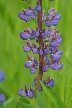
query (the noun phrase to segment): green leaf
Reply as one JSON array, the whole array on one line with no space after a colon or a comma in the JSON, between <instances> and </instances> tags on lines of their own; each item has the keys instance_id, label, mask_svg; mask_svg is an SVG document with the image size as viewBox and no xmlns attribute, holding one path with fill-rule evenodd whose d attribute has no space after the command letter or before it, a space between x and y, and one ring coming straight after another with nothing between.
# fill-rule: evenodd
<instances>
[{"instance_id":1,"label":"green leaf","mask_svg":"<svg viewBox=\"0 0 72 108\"><path fill-rule=\"evenodd\" d=\"M3 103L0 103L0 108L3 108Z\"/></svg>"},{"instance_id":2,"label":"green leaf","mask_svg":"<svg viewBox=\"0 0 72 108\"><path fill-rule=\"evenodd\" d=\"M59 94L60 98L64 103L64 74L63 69L60 73L59 80Z\"/></svg>"},{"instance_id":3,"label":"green leaf","mask_svg":"<svg viewBox=\"0 0 72 108\"><path fill-rule=\"evenodd\" d=\"M35 105L36 101L36 98L34 96L30 101L30 105Z\"/></svg>"},{"instance_id":4,"label":"green leaf","mask_svg":"<svg viewBox=\"0 0 72 108\"><path fill-rule=\"evenodd\" d=\"M41 82L41 84L43 88L44 91L50 100L56 107L57 108L67 108L64 103L60 100L59 96L54 92L52 88L46 88L44 84Z\"/></svg>"},{"instance_id":5,"label":"green leaf","mask_svg":"<svg viewBox=\"0 0 72 108\"><path fill-rule=\"evenodd\" d=\"M18 101L16 108L27 108L29 107L22 105L24 104L20 104Z\"/></svg>"},{"instance_id":6,"label":"green leaf","mask_svg":"<svg viewBox=\"0 0 72 108\"><path fill-rule=\"evenodd\" d=\"M4 108L16 108L17 103L18 99L18 97L16 96L14 97L13 97L7 100L4 104Z\"/></svg>"},{"instance_id":7,"label":"green leaf","mask_svg":"<svg viewBox=\"0 0 72 108\"><path fill-rule=\"evenodd\" d=\"M23 102L27 104L30 104L30 101L28 97L20 97L19 95L19 102Z\"/></svg>"},{"instance_id":8,"label":"green leaf","mask_svg":"<svg viewBox=\"0 0 72 108\"><path fill-rule=\"evenodd\" d=\"M72 103L67 107L68 108L72 108Z\"/></svg>"},{"instance_id":9,"label":"green leaf","mask_svg":"<svg viewBox=\"0 0 72 108\"><path fill-rule=\"evenodd\" d=\"M29 108L38 108L40 107L36 106L24 103L20 102L19 101L20 104L25 106Z\"/></svg>"},{"instance_id":10,"label":"green leaf","mask_svg":"<svg viewBox=\"0 0 72 108\"><path fill-rule=\"evenodd\" d=\"M66 105L68 106L69 103L72 97L72 74L71 74L69 79L68 82L67 86L66 99Z\"/></svg>"},{"instance_id":11,"label":"green leaf","mask_svg":"<svg viewBox=\"0 0 72 108\"><path fill-rule=\"evenodd\" d=\"M40 108L48 108L48 104L50 103L46 103L44 96L43 96L41 92L40 94L37 90L36 97L36 101Z\"/></svg>"}]
</instances>

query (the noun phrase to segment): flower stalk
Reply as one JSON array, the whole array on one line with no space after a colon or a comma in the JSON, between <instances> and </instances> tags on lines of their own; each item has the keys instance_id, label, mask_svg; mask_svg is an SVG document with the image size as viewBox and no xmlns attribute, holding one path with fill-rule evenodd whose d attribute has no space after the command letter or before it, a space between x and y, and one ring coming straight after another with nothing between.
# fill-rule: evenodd
<instances>
[{"instance_id":1,"label":"flower stalk","mask_svg":"<svg viewBox=\"0 0 72 108\"><path fill-rule=\"evenodd\" d=\"M37 89L40 88L40 81L38 80L42 80L43 72L42 67L44 60L44 55L39 55L39 69L37 82L36 87ZM38 23L38 27L40 31L42 31L42 0L39 0L39 1L41 8L41 9L38 13L38 20L37 18ZM41 45L43 49L44 46L43 38L41 36L41 32L40 33L40 34L38 38L39 44L40 45Z\"/></svg>"}]
</instances>

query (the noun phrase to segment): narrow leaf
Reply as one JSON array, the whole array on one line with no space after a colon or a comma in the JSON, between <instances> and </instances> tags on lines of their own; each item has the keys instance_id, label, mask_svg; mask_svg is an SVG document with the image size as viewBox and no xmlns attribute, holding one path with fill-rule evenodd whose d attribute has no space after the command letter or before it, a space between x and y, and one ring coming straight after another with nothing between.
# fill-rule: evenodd
<instances>
[{"instance_id":1,"label":"narrow leaf","mask_svg":"<svg viewBox=\"0 0 72 108\"><path fill-rule=\"evenodd\" d=\"M40 94L37 90L36 97L36 101L40 108L48 108L48 104L50 103L46 103L44 96L43 96L41 92Z\"/></svg>"},{"instance_id":2,"label":"narrow leaf","mask_svg":"<svg viewBox=\"0 0 72 108\"><path fill-rule=\"evenodd\" d=\"M68 82L67 86L66 99L66 105L68 106L70 99L71 101L72 95L72 74L71 74L69 79Z\"/></svg>"},{"instance_id":3,"label":"narrow leaf","mask_svg":"<svg viewBox=\"0 0 72 108\"><path fill-rule=\"evenodd\" d=\"M5 102L5 104L4 108L16 108L17 103L18 99L16 95L15 97L11 98Z\"/></svg>"},{"instance_id":4,"label":"narrow leaf","mask_svg":"<svg viewBox=\"0 0 72 108\"><path fill-rule=\"evenodd\" d=\"M66 108L65 104L61 101L59 97L53 90L54 89L48 88L46 88L44 84L41 82L41 84L43 88L44 91L53 104L57 107L55 108Z\"/></svg>"},{"instance_id":5,"label":"narrow leaf","mask_svg":"<svg viewBox=\"0 0 72 108\"><path fill-rule=\"evenodd\" d=\"M24 103L20 102L19 101L20 104L25 106L29 108L38 108L40 107L36 106Z\"/></svg>"}]
</instances>

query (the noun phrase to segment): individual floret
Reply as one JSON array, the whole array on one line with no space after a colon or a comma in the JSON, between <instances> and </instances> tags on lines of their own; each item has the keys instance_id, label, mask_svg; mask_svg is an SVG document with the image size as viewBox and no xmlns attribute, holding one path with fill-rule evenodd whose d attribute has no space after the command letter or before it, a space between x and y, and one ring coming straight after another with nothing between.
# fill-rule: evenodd
<instances>
[{"instance_id":1,"label":"individual floret","mask_svg":"<svg viewBox=\"0 0 72 108\"><path fill-rule=\"evenodd\" d=\"M44 55L48 55L50 52L49 47L48 49L48 44L45 44L45 46L43 50L44 54Z\"/></svg>"},{"instance_id":2,"label":"individual floret","mask_svg":"<svg viewBox=\"0 0 72 108\"><path fill-rule=\"evenodd\" d=\"M52 79L50 79L50 75L47 79L42 81L44 85L46 85L48 87L53 87L54 85L54 80Z\"/></svg>"},{"instance_id":3,"label":"individual floret","mask_svg":"<svg viewBox=\"0 0 72 108\"><path fill-rule=\"evenodd\" d=\"M40 45L38 50L38 54L41 55L43 55L43 50L41 45Z\"/></svg>"},{"instance_id":4,"label":"individual floret","mask_svg":"<svg viewBox=\"0 0 72 108\"><path fill-rule=\"evenodd\" d=\"M20 12L19 11L18 16L21 20L23 20L27 22L30 20L30 17L26 15L22 12Z\"/></svg>"},{"instance_id":5,"label":"individual floret","mask_svg":"<svg viewBox=\"0 0 72 108\"><path fill-rule=\"evenodd\" d=\"M20 89L19 88L18 94L23 97L27 95L25 91L26 90Z\"/></svg>"},{"instance_id":6,"label":"individual floret","mask_svg":"<svg viewBox=\"0 0 72 108\"><path fill-rule=\"evenodd\" d=\"M28 55L27 54L28 59L37 65L38 65L38 61L35 57Z\"/></svg>"},{"instance_id":7,"label":"individual floret","mask_svg":"<svg viewBox=\"0 0 72 108\"><path fill-rule=\"evenodd\" d=\"M33 62L32 61L28 61L24 63L24 66L27 68L29 68L33 66Z\"/></svg>"},{"instance_id":8,"label":"individual floret","mask_svg":"<svg viewBox=\"0 0 72 108\"><path fill-rule=\"evenodd\" d=\"M37 2L37 4L35 8L37 12L38 10L38 13L41 9L40 2Z\"/></svg>"},{"instance_id":9,"label":"individual floret","mask_svg":"<svg viewBox=\"0 0 72 108\"><path fill-rule=\"evenodd\" d=\"M38 47L37 49L36 44L33 44L34 47L32 47L32 52L35 54L39 53L38 52Z\"/></svg>"}]
</instances>

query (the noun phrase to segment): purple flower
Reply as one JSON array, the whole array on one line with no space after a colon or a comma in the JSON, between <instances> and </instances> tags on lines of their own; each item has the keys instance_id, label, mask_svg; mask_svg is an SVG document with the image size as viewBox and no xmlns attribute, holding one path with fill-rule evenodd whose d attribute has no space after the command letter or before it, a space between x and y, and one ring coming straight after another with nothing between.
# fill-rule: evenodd
<instances>
[{"instance_id":1,"label":"purple flower","mask_svg":"<svg viewBox=\"0 0 72 108\"><path fill-rule=\"evenodd\" d=\"M42 80L43 84L47 86L48 87L53 87L54 85L54 80L52 78L50 81L50 75L46 80Z\"/></svg>"},{"instance_id":2,"label":"purple flower","mask_svg":"<svg viewBox=\"0 0 72 108\"><path fill-rule=\"evenodd\" d=\"M58 50L55 54L60 55L58 54L62 54L62 50Z\"/></svg>"},{"instance_id":3,"label":"purple flower","mask_svg":"<svg viewBox=\"0 0 72 108\"><path fill-rule=\"evenodd\" d=\"M35 39L34 32L34 30L32 30L31 37L30 38L31 40Z\"/></svg>"},{"instance_id":4,"label":"purple flower","mask_svg":"<svg viewBox=\"0 0 72 108\"><path fill-rule=\"evenodd\" d=\"M48 36L48 32L44 32L43 34L42 32L42 38L46 38Z\"/></svg>"},{"instance_id":5,"label":"purple flower","mask_svg":"<svg viewBox=\"0 0 72 108\"><path fill-rule=\"evenodd\" d=\"M59 70L63 68L63 64L60 64L54 63L48 66L50 67L50 68L54 70Z\"/></svg>"},{"instance_id":6,"label":"purple flower","mask_svg":"<svg viewBox=\"0 0 72 108\"><path fill-rule=\"evenodd\" d=\"M48 11L48 15L53 15L54 9L55 8L50 8Z\"/></svg>"},{"instance_id":7,"label":"purple flower","mask_svg":"<svg viewBox=\"0 0 72 108\"><path fill-rule=\"evenodd\" d=\"M31 50L31 48L29 46L25 45L23 47L24 52L30 52Z\"/></svg>"},{"instance_id":8,"label":"purple flower","mask_svg":"<svg viewBox=\"0 0 72 108\"><path fill-rule=\"evenodd\" d=\"M55 47L59 46L58 40L57 42L56 40L52 42L51 41L50 46Z\"/></svg>"},{"instance_id":9,"label":"purple flower","mask_svg":"<svg viewBox=\"0 0 72 108\"><path fill-rule=\"evenodd\" d=\"M43 71L46 72L48 71L48 66L44 65L42 68Z\"/></svg>"},{"instance_id":10,"label":"purple flower","mask_svg":"<svg viewBox=\"0 0 72 108\"><path fill-rule=\"evenodd\" d=\"M26 10L26 15L30 16L33 15L33 11L29 9Z\"/></svg>"},{"instance_id":11,"label":"purple flower","mask_svg":"<svg viewBox=\"0 0 72 108\"><path fill-rule=\"evenodd\" d=\"M44 48L43 50L45 55L49 54L50 53L49 48Z\"/></svg>"},{"instance_id":12,"label":"purple flower","mask_svg":"<svg viewBox=\"0 0 72 108\"><path fill-rule=\"evenodd\" d=\"M1 69L0 72L0 82L4 80L5 79L5 75L3 71Z\"/></svg>"},{"instance_id":13,"label":"purple flower","mask_svg":"<svg viewBox=\"0 0 72 108\"><path fill-rule=\"evenodd\" d=\"M38 54L43 55L43 49L39 49L38 52Z\"/></svg>"},{"instance_id":14,"label":"purple flower","mask_svg":"<svg viewBox=\"0 0 72 108\"><path fill-rule=\"evenodd\" d=\"M49 26L46 28L39 27L39 23L38 26L37 25L36 30L31 29L33 28L28 28L24 29L24 32L20 32L20 38L24 40L27 40L32 39L30 40L36 39L36 42L38 42L39 46L38 48L35 43L33 44L29 42L26 43L28 44L23 46L23 50L26 52L30 52L32 49L32 51L34 54L38 53L40 57L40 55L44 55L44 63L43 60L38 61L35 57L28 55L27 56L29 61L25 62L24 65L26 68L30 68L30 72L31 74L35 74L37 70L37 69L39 69L40 62L43 61L42 66L40 66L43 72L47 72L48 70L48 68L50 68L54 70L58 70L62 69L63 65L64 64L58 64L60 60L62 53L61 49L60 51L59 48L59 47L62 41L61 35L58 30L59 29L55 29L53 30L49 27L58 25L60 20L61 16L60 14L57 14L57 10L54 10L54 8L50 8L52 9L49 9L48 13L46 15L43 10L42 13L42 21L44 21L46 26ZM41 5L39 0L37 0L37 4L35 8L34 8L30 6L29 5L29 9L23 9L23 12L19 12L18 17L23 20L27 22L28 21L32 18L33 19L37 19L38 22L39 11L41 10ZM25 90L21 89L20 89L18 93L19 93L19 95L23 97L24 96L28 96L29 98L33 98L35 95L34 90L32 88L28 89L28 86L25 86ZM54 85L54 80L52 79L50 79L50 75L47 79L42 81L47 87L53 87ZM38 77L35 77L32 84L33 84L34 88L36 86L37 80ZM44 44L42 46L42 40L41 42L40 35L43 39ZM37 90L41 91L42 90L42 86ZM44 42L44 39L47 38L48 36L48 40L45 40ZM47 45L46 43L47 41ZM36 67L38 66L38 68Z\"/></svg>"},{"instance_id":15,"label":"purple flower","mask_svg":"<svg viewBox=\"0 0 72 108\"><path fill-rule=\"evenodd\" d=\"M45 22L46 26L50 27L52 25L52 21L50 20L49 20Z\"/></svg>"},{"instance_id":16,"label":"purple flower","mask_svg":"<svg viewBox=\"0 0 72 108\"><path fill-rule=\"evenodd\" d=\"M52 25L55 26L59 24L59 20L58 19L54 19L53 21L52 19Z\"/></svg>"},{"instance_id":17,"label":"purple flower","mask_svg":"<svg viewBox=\"0 0 72 108\"><path fill-rule=\"evenodd\" d=\"M20 32L20 38L24 40L26 40L30 38L32 36L26 32Z\"/></svg>"},{"instance_id":18,"label":"purple flower","mask_svg":"<svg viewBox=\"0 0 72 108\"><path fill-rule=\"evenodd\" d=\"M60 20L61 16L60 14L56 14L54 20Z\"/></svg>"},{"instance_id":19,"label":"purple flower","mask_svg":"<svg viewBox=\"0 0 72 108\"><path fill-rule=\"evenodd\" d=\"M61 58L61 54L52 54L52 57L56 60Z\"/></svg>"},{"instance_id":20,"label":"purple flower","mask_svg":"<svg viewBox=\"0 0 72 108\"><path fill-rule=\"evenodd\" d=\"M53 87L54 85L54 80L52 79L48 82L47 86L49 87Z\"/></svg>"},{"instance_id":21,"label":"purple flower","mask_svg":"<svg viewBox=\"0 0 72 108\"><path fill-rule=\"evenodd\" d=\"M45 31L47 32L48 36L50 36L50 35L52 31L53 30L49 27L47 27Z\"/></svg>"},{"instance_id":22,"label":"purple flower","mask_svg":"<svg viewBox=\"0 0 72 108\"><path fill-rule=\"evenodd\" d=\"M21 20L27 21L26 22L30 20L30 18L22 12L20 12L19 11L18 16Z\"/></svg>"},{"instance_id":23,"label":"purple flower","mask_svg":"<svg viewBox=\"0 0 72 108\"><path fill-rule=\"evenodd\" d=\"M38 12L37 14L37 12L34 8L33 13L30 17L33 19L37 19Z\"/></svg>"},{"instance_id":24,"label":"purple flower","mask_svg":"<svg viewBox=\"0 0 72 108\"><path fill-rule=\"evenodd\" d=\"M39 35L39 31L35 31L34 34L35 37L38 37Z\"/></svg>"},{"instance_id":25,"label":"purple flower","mask_svg":"<svg viewBox=\"0 0 72 108\"><path fill-rule=\"evenodd\" d=\"M31 68L30 69L31 74L35 74L37 69L33 67Z\"/></svg>"},{"instance_id":26,"label":"purple flower","mask_svg":"<svg viewBox=\"0 0 72 108\"><path fill-rule=\"evenodd\" d=\"M32 50L32 51L34 54L38 53L38 48L33 47Z\"/></svg>"},{"instance_id":27,"label":"purple flower","mask_svg":"<svg viewBox=\"0 0 72 108\"><path fill-rule=\"evenodd\" d=\"M0 102L4 102L6 99L5 95L1 93L0 94Z\"/></svg>"},{"instance_id":28,"label":"purple flower","mask_svg":"<svg viewBox=\"0 0 72 108\"><path fill-rule=\"evenodd\" d=\"M59 64L56 66L56 70L59 70L63 68L63 64Z\"/></svg>"},{"instance_id":29,"label":"purple flower","mask_svg":"<svg viewBox=\"0 0 72 108\"><path fill-rule=\"evenodd\" d=\"M59 38L56 39L56 40L60 45L62 41L62 38L59 37Z\"/></svg>"},{"instance_id":30,"label":"purple flower","mask_svg":"<svg viewBox=\"0 0 72 108\"><path fill-rule=\"evenodd\" d=\"M28 89L28 93L27 94L29 98L33 98L34 97L34 93L29 90Z\"/></svg>"},{"instance_id":31,"label":"purple flower","mask_svg":"<svg viewBox=\"0 0 72 108\"><path fill-rule=\"evenodd\" d=\"M32 61L28 61L24 63L24 66L27 68L29 68L33 66L33 62Z\"/></svg>"},{"instance_id":32,"label":"purple flower","mask_svg":"<svg viewBox=\"0 0 72 108\"><path fill-rule=\"evenodd\" d=\"M54 64L49 65L50 68L54 70L56 69L57 63L52 63Z\"/></svg>"},{"instance_id":33,"label":"purple flower","mask_svg":"<svg viewBox=\"0 0 72 108\"><path fill-rule=\"evenodd\" d=\"M25 91L23 89L19 89L18 94L23 97L27 95Z\"/></svg>"},{"instance_id":34,"label":"purple flower","mask_svg":"<svg viewBox=\"0 0 72 108\"><path fill-rule=\"evenodd\" d=\"M41 6L40 5L36 5L35 9L37 10L35 11L40 11L41 10Z\"/></svg>"}]
</instances>

